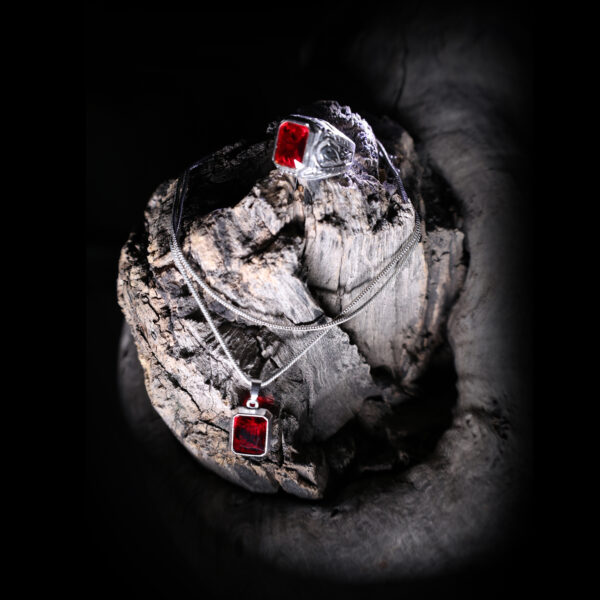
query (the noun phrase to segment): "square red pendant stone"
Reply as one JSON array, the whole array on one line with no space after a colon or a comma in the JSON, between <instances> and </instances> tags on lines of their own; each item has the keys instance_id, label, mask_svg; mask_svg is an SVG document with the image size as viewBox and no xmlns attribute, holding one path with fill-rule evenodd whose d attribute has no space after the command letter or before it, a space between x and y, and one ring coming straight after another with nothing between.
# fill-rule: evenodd
<instances>
[{"instance_id":1,"label":"square red pendant stone","mask_svg":"<svg viewBox=\"0 0 600 600\"><path fill-rule=\"evenodd\" d=\"M232 447L235 453L250 455L263 455L266 451L268 422L267 417L251 415L239 414L234 416L233 423L233 436Z\"/></svg>"},{"instance_id":2,"label":"square red pendant stone","mask_svg":"<svg viewBox=\"0 0 600 600\"><path fill-rule=\"evenodd\" d=\"M297 168L296 162L302 163L305 150L309 134L309 128L303 125L287 121L281 124L279 128L274 156L274 161L279 165L291 168Z\"/></svg>"}]
</instances>

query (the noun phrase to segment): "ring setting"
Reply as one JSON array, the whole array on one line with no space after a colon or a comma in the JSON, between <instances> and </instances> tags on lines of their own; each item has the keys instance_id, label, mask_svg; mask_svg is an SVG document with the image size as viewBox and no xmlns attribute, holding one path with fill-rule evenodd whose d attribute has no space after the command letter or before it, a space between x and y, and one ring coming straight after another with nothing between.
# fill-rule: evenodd
<instances>
[{"instance_id":1,"label":"ring setting","mask_svg":"<svg viewBox=\"0 0 600 600\"><path fill-rule=\"evenodd\" d=\"M355 151L355 143L344 134L328 122L317 118L300 115L292 115L279 123L272 159L276 167L282 171L306 180L316 180L339 175L345 172L352 163Z\"/></svg>"}]
</instances>

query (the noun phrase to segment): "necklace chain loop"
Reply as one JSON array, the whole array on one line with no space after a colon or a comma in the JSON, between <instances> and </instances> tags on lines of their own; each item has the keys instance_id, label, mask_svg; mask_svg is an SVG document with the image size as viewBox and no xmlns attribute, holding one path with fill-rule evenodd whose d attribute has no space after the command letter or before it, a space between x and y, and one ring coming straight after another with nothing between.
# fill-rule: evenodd
<instances>
[{"instance_id":1,"label":"necklace chain loop","mask_svg":"<svg viewBox=\"0 0 600 600\"><path fill-rule=\"evenodd\" d=\"M267 386L293 366L299 360L334 327L350 320L364 311L398 273L421 238L421 220L415 208L415 222L413 230L394 255L389 263L349 305L340 312L338 316L326 323L307 325L292 325L271 322L243 311L225 299L219 297L198 275L185 258L179 245L177 238L183 212L183 199L187 186L187 176L192 167L184 173L182 186L178 183L176 197L173 203L173 213L170 225L170 247L175 264L204 316L210 328L238 377L252 390L247 404L248 408L256 408L258 404L257 398L261 387ZM297 355L265 381L249 378L238 365L218 330L209 312L205 302L197 292L189 276L194 279L201 289L209 296L235 314L255 324L277 330L292 331L322 331L315 337ZM377 140L378 146L388 165L395 175L402 198L405 203L410 202L404 188L400 173L391 160L383 145ZM390 275L375 293L360 306L356 306L380 281ZM323 313L319 320L327 316Z\"/></svg>"}]
</instances>

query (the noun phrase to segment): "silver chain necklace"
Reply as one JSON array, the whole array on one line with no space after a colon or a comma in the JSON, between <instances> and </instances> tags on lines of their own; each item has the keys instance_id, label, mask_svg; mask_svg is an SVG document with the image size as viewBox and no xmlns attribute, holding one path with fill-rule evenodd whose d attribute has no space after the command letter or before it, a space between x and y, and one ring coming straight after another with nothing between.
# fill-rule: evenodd
<instances>
[{"instance_id":1,"label":"silver chain necklace","mask_svg":"<svg viewBox=\"0 0 600 600\"><path fill-rule=\"evenodd\" d=\"M415 208L415 225L410 235L403 243L387 265L351 303L347 306L334 318L325 323L306 325L293 325L272 322L250 314L217 295L196 273L184 256L177 238L183 212L181 193L181 187L178 183L170 226L170 247L174 262L232 368L239 378L251 390L243 408L239 406L232 420L231 435L231 449L235 454L252 458L263 458L268 453L272 414L266 408L260 408L261 400L265 399L260 395L261 389L271 384L298 361L333 328L354 318L364 311L397 275L421 238L421 220ZM237 363L218 330L205 303L193 285L192 278L208 296L235 314L255 324L277 330L292 331L322 331L318 335L314 336L299 353L264 381L248 377ZM399 171L393 164L383 145L377 140L379 148L396 179L403 201L409 203ZM387 278L372 296L356 307L365 296L386 277ZM255 441L248 446L248 437ZM326 318L324 312L317 320ZM235 442L241 440L237 448ZM183 177L187 178L188 170Z\"/></svg>"}]
</instances>

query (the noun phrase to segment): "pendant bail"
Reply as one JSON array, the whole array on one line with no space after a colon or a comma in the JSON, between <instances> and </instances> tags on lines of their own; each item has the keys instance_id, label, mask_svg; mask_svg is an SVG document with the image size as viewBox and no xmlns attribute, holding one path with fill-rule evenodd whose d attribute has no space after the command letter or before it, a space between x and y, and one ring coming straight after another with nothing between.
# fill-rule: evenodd
<instances>
[{"instance_id":1,"label":"pendant bail","mask_svg":"<svg viewBox=\"0 0 600 600\"><path fill-rule=\"evenodd\" d=\"M259 408L258 397L260 393L261 384L262 384L261 380L255 379L251 379L251 385L250 396L246 403L246 408Z\"/></svg>"}]
</instances>

